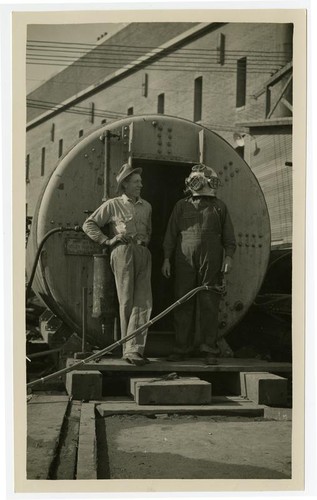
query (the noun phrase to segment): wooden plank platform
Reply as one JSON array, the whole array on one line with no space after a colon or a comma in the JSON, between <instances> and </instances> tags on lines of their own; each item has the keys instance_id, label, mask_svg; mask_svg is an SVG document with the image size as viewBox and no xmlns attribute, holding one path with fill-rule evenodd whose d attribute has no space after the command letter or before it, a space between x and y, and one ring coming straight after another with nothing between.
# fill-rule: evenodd
<instances>
[{"instance_id":1,"label":"wooden plank platform","mask_svg":"<svg viewBox=\"0 0 317 500\"><path fill-rule=\"evenodd\" d=\"M143 366L134 366L119 358L108 357L104 357L97 361L93 361L81 365L75 370L98 370L102 372L110 371L129 372L214 372L260 372L291 373L292 369L292 364L287 362L271 362L263 360L251 359L223 358L218 358L218 365L205 365L203 358L191 359L179 362L170 362L162 358L150 358L150 363ZM67 363L68 367L79 361L73 358L68 358Z\"/></svg>"},{"instance_id":2,"label":"wooden plank platform","mask_svg":"<svg viewBox=\"0 0 317 500\"><path fill-rule=\"evenodd\" d=\"M126 414L140 414L145 415L168 414L184 414L199 415L240 416L263 417L265 405L258 405L252 402L239 397L216 397L212 399L212 403L205 405L138 405L135 401L122 397L120 398L110 398L100 403L96 402L96 409L102 417L113 415Z\"/></svg>"},{"instance_id":3,"label":"wooden plank platform","mask_svg":"<svg viewBox=\"0 0 317 500\"><path fill-rule=\"evenodd\" d=\"M95 406L93 403L83 403L81 409L79 436L78 448L77 471L76 479L80 480L87 479L97 479L96 447L95 420L94 412Z\"/></svg>"}]
</instances>

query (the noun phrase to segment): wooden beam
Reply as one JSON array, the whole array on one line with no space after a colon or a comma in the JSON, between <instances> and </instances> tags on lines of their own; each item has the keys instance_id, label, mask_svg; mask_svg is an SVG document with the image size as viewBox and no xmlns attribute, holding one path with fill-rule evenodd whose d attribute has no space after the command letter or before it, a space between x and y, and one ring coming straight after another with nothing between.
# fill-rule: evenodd
<instances>
[{"instance_id":1,"label":"wooden beam","mask_svg":"<svg viewBox=\"0 0 317 500\"><path fill-rule=\"evenodd\" d=\"M281 101L291 112L293 111L293 107L291 103L288 102L286 98L282 97Z\"/></svg>"},{"instance_id":2,"label":"wooden beam","mask_svg":"<svg viewBox=\"0 0 317 500\"><path fill-rule=\"evenodd\" d=\"M265 92L268 86L277 83L287 72L291 70L293 66L293 62L292 61L288 63L276 73L268 80L265 83L261 89L254 94L252 96L256 99Z\"/></svg>"},{"instance_id":3,"label":"wooden beam","mask_svg":"<svg viewBox=\"0 0 317 500\"><path fill-rule=\"evenodd\" d=\"M293 75L291 74L279 94L275 103L273 107L270 111L267 117L269 119L272 115L278 105L284 94L287 88L291 82L293 77Z\"/></svg>"},{"instance_id":4,"label":"wooden beam","mask_svg":"<svg viewBox=\"0 0 317 500\"><path fill-rule=\"evenodd\" d=\"M235 126L241 131L243 126L245 131L246 129L248 134L249 133L250 133L251 128L267 127L278 126L292 126L292 121L293 121L292 117L288 116L290 117L281 117L275 118L268 120L269 119L259 120L252 120L245 122L237 122L236 121Z\"/></svg>"}]
</instances>

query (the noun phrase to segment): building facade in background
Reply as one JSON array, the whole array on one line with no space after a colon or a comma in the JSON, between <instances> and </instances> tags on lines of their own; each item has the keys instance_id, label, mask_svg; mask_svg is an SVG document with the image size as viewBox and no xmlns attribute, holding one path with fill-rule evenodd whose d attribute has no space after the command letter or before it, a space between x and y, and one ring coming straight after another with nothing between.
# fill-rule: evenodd
<instances>
[{"instance_id":1,"label":"building facade in background","mask_svg":"<svg viewBox=\"0 0 317 500\"><path fill-rule=\"evenodd\" d=\"M71 65L27 96L26 187L27 216L32 217L40 191L62 156L81 139L106 123L134 114L166 114L194 121L216 132L232 145L246 161L258 179L265 196L271 220L272 249L291 248L292 238L292 25L264 23L132 23L82 56L79 44L33 45L30 63L38 50L38 61L54 60L52 54L54 50L56 62L67 61Z\"/></svg>"}]
</instances>

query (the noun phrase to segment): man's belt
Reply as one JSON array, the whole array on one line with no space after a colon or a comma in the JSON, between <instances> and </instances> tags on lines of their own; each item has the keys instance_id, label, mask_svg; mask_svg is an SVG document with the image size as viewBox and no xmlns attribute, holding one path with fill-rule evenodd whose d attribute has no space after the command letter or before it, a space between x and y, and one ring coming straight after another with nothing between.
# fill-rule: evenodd
<instances>
[{"instance_id":1,"label":"man's belt","mask_svg":"<svg viewBox=\"0 0 317 500\"><path fill-rule=\"evenodd\" d=\"M145 242L141 240L137 240L137 241L132 240L128 242L125 242L119 241L111 248L116 248L118 246L131 244L135 244L140 246L147 247L146 243Z\"/></svg>"}]
</instances>

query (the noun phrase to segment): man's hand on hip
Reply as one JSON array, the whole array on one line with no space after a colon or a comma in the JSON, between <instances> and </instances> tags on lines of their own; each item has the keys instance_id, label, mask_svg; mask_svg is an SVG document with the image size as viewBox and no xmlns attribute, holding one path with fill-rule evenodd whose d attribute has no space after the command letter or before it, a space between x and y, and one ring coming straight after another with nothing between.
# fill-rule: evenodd
<instances>
[{"instance_id":1,"label":"man's hand on hip","mask_svg":"<svg viewBox=\"0 0 317 500\"><path fill-rule=\"evenodd\" d=\"M120 242L125 244L130 242L131 240L131 238L129 236L119 233L112 238L107 240L105 243L106 246L111 247Z\"/></svg>"}]
</instances>

